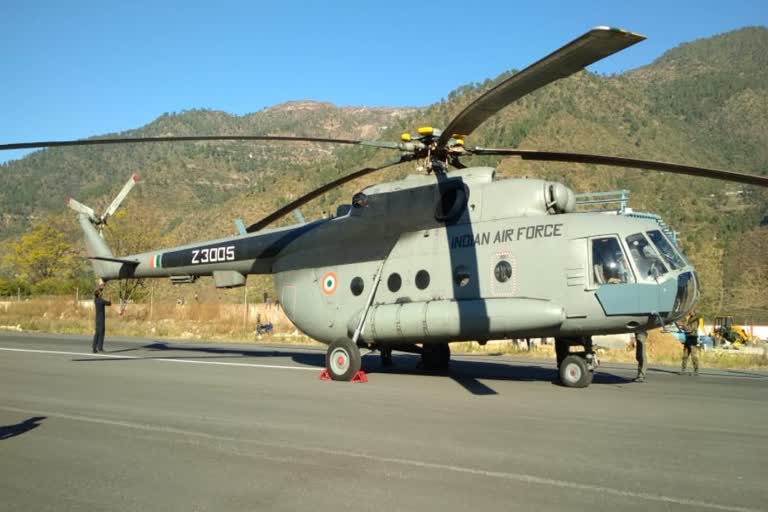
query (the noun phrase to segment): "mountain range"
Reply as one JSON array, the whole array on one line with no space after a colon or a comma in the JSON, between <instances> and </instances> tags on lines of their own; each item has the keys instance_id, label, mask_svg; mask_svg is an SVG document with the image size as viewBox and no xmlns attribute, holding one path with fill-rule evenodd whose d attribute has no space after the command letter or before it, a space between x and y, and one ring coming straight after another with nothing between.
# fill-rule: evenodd
<instances>
[{"instance_id":1,"label":"mountain range","mask_svg":"<svg viewBox=\"0 0 768 512\"><path fill-rule=\"evenodd\" d=\"M608 77L584 71L541 89L517 101L486 122L466 141L470 145L584 152L669 161L762 174L768 174L768 27L750 27L674 47L650 65ZM16 238L35 220L49 215L64 215L68 195L102 210L132 172L141 174L140 185L125 204L153 210L166 242L174 244L233 234L233 218L253 221L315 186L392 156L376 149L305 143L256 143L223 142L74 147L43 150L1 165L0 210L0 241ZM476 157L463 163L497 166L499 177L534 176L561 181L579 192L630 189L630 206L636 210L658 213L677 231L684 251L699 272L702 282L701 311L707 314L728 313L746 320L768 321L768 191L719 181L653 172L572 164L523 162L514 158ZM237 134L258 134L398 140L401 133L426 125L442 127L467 104L512 71L495 78L458 87L437 103L424 107L402 108L341 107L309 100L290 102L240 117L204 109L164 114L144 127L98 137ZM325 195L302 209L308 219L335 207L364 186L415 172L413 164L404 164L380 174L366 177ZM71 237L78 237L73 218Z\"/></svg>"}]
</instances>

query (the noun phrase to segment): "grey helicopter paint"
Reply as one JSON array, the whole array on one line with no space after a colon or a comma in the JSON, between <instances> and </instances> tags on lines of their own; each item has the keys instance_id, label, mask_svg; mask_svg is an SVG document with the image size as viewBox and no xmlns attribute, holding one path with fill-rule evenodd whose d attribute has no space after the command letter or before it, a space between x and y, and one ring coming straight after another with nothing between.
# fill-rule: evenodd
<instances>
[{"instance_id":1,"label":"grey helicopter paint","mask_svg":"<svg viewBox=\"0 0 768 512\"><path fill-rule=\"evenodd\" d=\"M572 191L560 189L561 200L553 202L551 190L562 185L538 180L493 180L493 168L472 168L446 173L446 181L460 183L468 192L458 217L448 225L436 219L435 210L443 208L440 185L424 185L429 177L417 176L364 190L364 205L340 208L347 213L335 218L270 231L130 256L125 262L107 261L114 257L102 247L100 254L103 278L213 275L218 287L243 285L248 274L274 273L281 303L291 321L313 338L329 343L340 337L351 336L365 306L366 292L382 264L381 280L361 339L369 343L483 340L505 337L604 334L659 326L662 316L670 322L686 311L672 311L678 289L677 276L694 271L687 263L661 279L641 275L637 262L632 262L624 239L630 235L660 230L658 224L650 220L594 213L573 213L575 201ZM596 285L590 253L590 239L612 237L624 252L628 273L621 283ZM644 297L628 315L615 304L625 295ZM617 297L607 294L602 303L595 291L612 285L624 288ZM99 235L87 221L81 221L92 242L98 247ZM418 273L428 277L419 284ZM695 293L696 279L689 280Z\"/></svg>"},{"instance_id":2,"label":"grey helicopter paint","mask_svg":"<svg viewBox=\"0 0 768 512\"><path fill-rule=\"evenodd\" d=\"M305 142L368 146L399 153L397 159L356 170L301 196L239 232L238 236L126 256L114 256L99 232L133 185L130 180L102 217L75 200L68 203L77 213L95 273L104 280L138 277L168 277L175 283L191 282L200 276L212 276L217 288L244 286L249 274L272 274L286 315L309 336L329 344L325 365L334 380L351 380L361 366L360 347L379 349L384 363L393 349L420 353L425 368L447 368L451 341L543 336L554 337L559 376L564 386L587 387L598 364L591 337L595 334L643 331L679 319L694 307L700 292L695 271L656 220L628 215L576 212L576 195L562 184L535 179L496 180L493 167L466 167L461 160L480 155L516 157L525 160L571 162L667 172L768 187L767 177L753 174L617 156L507 148L468 147L464 140L487 119L519 98L643 40L643 36L620 29L597 27L481 94L443 128L420 127L416 136L405 132L399 142L276 135L217 135L116 138L0 144L0 150L85 145L157 143L228 140L274 142ZM425 173L368 187L339 208L335 217L271 230L265 228L319 195L360 177L410 161Z\"/></svg>"}]
</instances>

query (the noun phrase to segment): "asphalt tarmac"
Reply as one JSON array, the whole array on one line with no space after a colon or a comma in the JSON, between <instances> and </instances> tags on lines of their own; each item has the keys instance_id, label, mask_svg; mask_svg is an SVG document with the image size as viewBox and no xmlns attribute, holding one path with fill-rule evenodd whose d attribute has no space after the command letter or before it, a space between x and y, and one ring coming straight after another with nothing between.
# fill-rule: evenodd
<instances>
[{"instance_id":1,"label":"asphalt tarmac","mask_svg":"<svg viewBox=\"0 0 768 512\"><path fill-rule=\"evenodd\" d=\"M591 511L680 510L751 511L768 509L768 372L705 370L701 377L680 377L670 368L651 367L647 383L631 383L635 371L630 365L603 365L589 389L570 389L554 384L554 362L486 356L455 356L449 373L434 376L417 371L415 355L395 355L395 369L381 370L376 354L363 357L370 382L360 384L319 381L325 351L310 348L169 342L107 338L105 354L93 355L86 337L0 333L0 510L100 511L349 510L376 511L587 510Z\"/></svg>"}]
</instances>

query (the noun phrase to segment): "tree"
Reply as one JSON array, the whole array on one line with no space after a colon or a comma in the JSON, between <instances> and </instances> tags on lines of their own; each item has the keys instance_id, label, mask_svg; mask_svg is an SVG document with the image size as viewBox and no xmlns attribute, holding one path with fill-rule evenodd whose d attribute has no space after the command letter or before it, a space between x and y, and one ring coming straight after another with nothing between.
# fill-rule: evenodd
<instances>
[{"instance_id":1,"label":"tree","mask_svg":"<svg viewBox=\"0 0 768 512\"><path fill-rule=\"evenodd\" d=\"M33 224L32 228L17 241L9 245L4 257L4 263L10 267L18 280L24 281L41 292L61 292L65 288L72 284L72 280L77 273L79 263L72 245L65 235L66 231L57 219L50 217L41 220Z\"/></svg>"},{"instance_id":2,"label":"tree","mask_svg":"<svg viewBox=\"0 0 768 512\"><path fill-rule=\"evenodd\" d=\"M103 233L108 245L117 257L144 252L161 247L167 242L161 231L161 223L158 209L143 202L131 202L116 213L110 220ZM124 306L126 302L143 298L146 294L144 279L125 279L119 281L119 296Z\"/></svg>"}]
</instances>

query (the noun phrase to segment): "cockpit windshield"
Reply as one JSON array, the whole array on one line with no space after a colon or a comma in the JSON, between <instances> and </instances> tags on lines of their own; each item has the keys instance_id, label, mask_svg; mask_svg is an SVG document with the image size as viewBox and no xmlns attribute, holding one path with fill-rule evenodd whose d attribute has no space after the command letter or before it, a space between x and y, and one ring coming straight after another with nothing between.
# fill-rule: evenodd
<instances>
[{"instance_id":1,"label":"cockpit windshield","mask_svg":"<svg viewBox=\"0 0 768 512\"><path fill-rule=\"evenodd\" d=\"M630 252L639 272L641 279L648 280L653 280L657 277L667 273L668 270L655 248L648 241L642 233L637 233L627 237L626 241L629 247Z\"/></svg>"},{"instance_id":2,"label":"cockpit windshield","mask_svg":"<svg viewBox=\"0 0 768 512\"><path fill-rule=\"evenodd\" d=\"M666 262L673 270L681 268L685 266L685 263L662 233L658 230L647 231L648 238L649 237L661 254Z\"/></svg>"}]
</instances>

